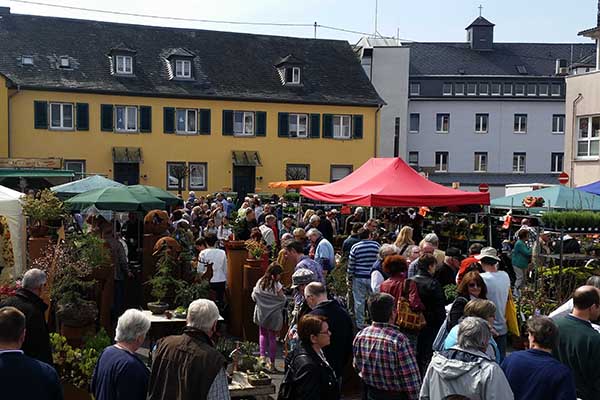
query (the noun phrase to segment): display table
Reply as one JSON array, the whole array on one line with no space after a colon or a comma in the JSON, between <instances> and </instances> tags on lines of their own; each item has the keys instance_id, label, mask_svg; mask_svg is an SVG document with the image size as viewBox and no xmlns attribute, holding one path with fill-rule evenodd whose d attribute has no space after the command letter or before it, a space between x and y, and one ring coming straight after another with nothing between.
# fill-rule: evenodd
<instances>
[{"instance_id":1,"label":"display table","mask_svg":"<svg viewBox=\"0 0 600 400\"><path fill-rule=\"evenodd\" d=\"M150 320L151 324L150 329L146 337L150 342L150 351L152 351L155 342L161 338L166 336L182 334L183 329L186 325L186 320L182 318L178 318L172 317L171 319L167 319L164 315L153 315L151 311L147 310L142 311Z\"/></svg>"},{"instance_id":2,"label":"display table","mask_svg":"<svg viewBox=\"0 0 600 400\"><path fill-rule=\"evenodd\" d=\"M274 384L272 383L268 385L253 386L248 383L247 374L243 372L238 371L233 373L232 383L229 385L229 389L231 398L250 397L254 397L257 399L265 398L266 400L271 394L275 394L276 388Z\"/></svg>"}]
</instances>

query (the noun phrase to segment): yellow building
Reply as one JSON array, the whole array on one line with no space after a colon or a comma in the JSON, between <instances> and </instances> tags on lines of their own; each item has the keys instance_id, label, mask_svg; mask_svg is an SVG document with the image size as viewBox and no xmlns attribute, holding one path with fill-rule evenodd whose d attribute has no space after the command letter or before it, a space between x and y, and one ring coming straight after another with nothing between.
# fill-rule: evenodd
<instances>
[{"instance_id":1,"label":"yellow building","mask_svg":"<svg viewBox=\"0 0 600 400\"><path fill-rule=\"evenodd\" d=\"M128 184L142 183L177 190L181 165L189 172L180 189L201 192L234 191L241 193L267 191L267 182L291 178L330 181L344 176L376 154L379 108L383 102L372 87L348 43L341 41L319 40L134 25L11 14L8 8L0 9L0 158L62 158L66 169L88 174L98 173Z\"/></svg>"}]
</instances>

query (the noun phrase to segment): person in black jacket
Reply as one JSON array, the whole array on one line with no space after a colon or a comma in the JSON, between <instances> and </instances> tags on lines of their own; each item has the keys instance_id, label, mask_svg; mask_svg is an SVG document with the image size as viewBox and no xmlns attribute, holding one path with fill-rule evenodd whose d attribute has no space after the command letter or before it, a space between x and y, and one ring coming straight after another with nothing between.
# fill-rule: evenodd
<instances>
[{"instance_id":1,"label":"person in black jacket","mask_svg":"<svg viewBox=\"0 0 600 400\"><path fill-rule=\"evenodd\" d=\"M411 279L416 283L420 299L425 307L424 315L426 322L426 326L419 332L417 340L417 352L416 356L420 371L423 376L425 372L433 354L432 346L436 336L446 316L445 309L445 297L444 292L439 282L433 278L433 274L436 268L437 262L436 258L430 254L425 254L419 258L417 274Z\"/></svg>"},{"instance_id":2,"label":"person in black jacket","mask_svg":"<svg viewBox=\"0 0 600 400\"><path fill-rule=\"evenodd\" d=\"M317 399L336 400L340 398L339 389L335 373L324 356L322 349L330 344L331 336L328 324L323 316L311 315L304 315L298 325L298 333L300 342L296 349L286 357L284 381L280 387L280 396L292 399Z\"/></svg>"},{"instance_id":3,"label":"person in black jacket","mask_svg":"<svg viewBox=\"0 0 600 400\"><path fill-rule=\"evenodd\" d=\"M46 283L47 278L45 271L34 268L27 271L24 275L22 281L22 287L18 289L15 295L4 300L0 305L0 307L9 306L15 307L25 315L26 319L26 334L22 349L27 356L37 359L52 366L53 362L48 328L44 314L48 307L41 298L42 289Z\"/></svg>"}]
</instances>

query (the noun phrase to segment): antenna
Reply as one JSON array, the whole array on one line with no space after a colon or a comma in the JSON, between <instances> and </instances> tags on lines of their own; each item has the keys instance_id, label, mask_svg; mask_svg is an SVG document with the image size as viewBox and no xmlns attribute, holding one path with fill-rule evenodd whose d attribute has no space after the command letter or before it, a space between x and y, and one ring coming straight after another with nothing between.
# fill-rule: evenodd
<instances>
[{"instance_id":1,"label":"antenna","mask_svg":"<svg viewBox=\"0 0 600 400\"><path fill-rule=\"evenodd\" d=\"M480 4L478 8L479 8L479 14L480 18L482 16L482 12L483 6Z\"/></svg>"}]
</instances>

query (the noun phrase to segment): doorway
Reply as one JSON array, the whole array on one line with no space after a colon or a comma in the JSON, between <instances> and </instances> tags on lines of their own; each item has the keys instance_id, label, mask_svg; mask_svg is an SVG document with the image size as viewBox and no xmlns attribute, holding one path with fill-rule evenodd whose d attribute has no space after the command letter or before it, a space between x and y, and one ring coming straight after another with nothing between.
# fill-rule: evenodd
<instances>
[{"instance_id":1,"label":"doorway","mask_svg":"<svg viewBox=\"0 0 600 400\"><path fill-rule=\"evenodd\" d=\"M238 193L237 194L238 203L241 204L245 196L249 193L254 193L255 189L255 179L256 173L255 166L233 166L233 191Z\"/></svg>"},{"instance_id":2,"label":"doorway","mask_svg":"<svg viewBox=\"0 0 600 400\"><path fill-rule=\"evenodd\" d=\"M139 170L139 163L120 163L114 162L113 172L114 180L118 182L122 183L126 185L135 185L139 184L140 173Z\"/></svg>"}]
</instances>

